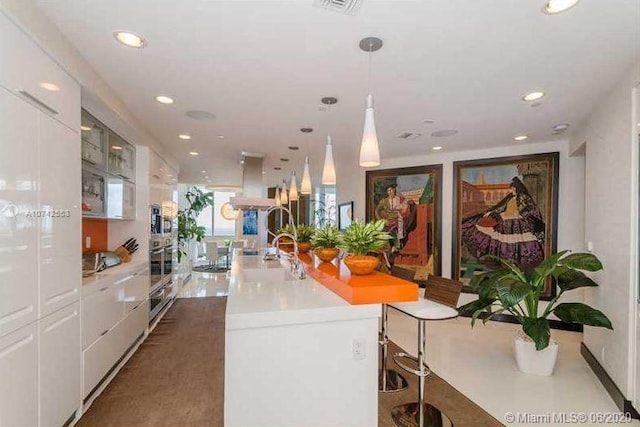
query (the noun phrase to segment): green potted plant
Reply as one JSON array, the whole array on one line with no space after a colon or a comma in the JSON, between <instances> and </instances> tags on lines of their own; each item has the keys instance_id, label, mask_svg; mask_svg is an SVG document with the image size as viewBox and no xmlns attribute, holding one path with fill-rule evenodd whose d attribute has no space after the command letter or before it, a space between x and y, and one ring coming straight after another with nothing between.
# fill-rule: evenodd
<instances>
[{"instance_id":1,"label":"green potted plant","mask_svg":"<svg viewBox=\"0 0 640 427\"><path fill-rule=\"evenodd\" d=\"M339 247L345 249L348 254L344 260L345 264L354 275L364 275L372 273L379 263L379 258L367 254L380 250L388 244L391 237L387 232L383 231L385 225L385 221L381 220L364 223L358 219L350 224L343 234L343 240Z\"/></svg>"},{"instance_id":2,"label":"green potted plant","mask_svg":"<svg viewBox=\"0 0 640 427\"><path fill-rule=\"evenodd\" d=\"M284 237L278 240L278 247L287 252L292 252L294 247L293 240L287 237ZM287 234L292 236L296 236L296 231L295 226L291 225L292 224L287 224L280 228L276 231L276 235Z\"/></svg>"},{"instance_id":3,"label":"green potted plant","mask_svg":"<svg viewBox=\"0 0 640 427\"><path fill-rule=\"evenodd\" d=\"M330 262L337 257L340 251L338 245L342 243L342 237L336 227L330 225L326 225L316 230L311 242L315 255L324 262Z\"/></svg>"},{"instance_id":4,"label":"green potted plant","mask_svg":"<svg viewBox=\"0 0 640 427\"><path fill-rule=\"evenodd\" d=\"M301 253L307 253L311 248L311 241L313 237L316 230L312 225L301 224L295 227L296 230L298 250Z\"/></svg>"},{"instance_id":5,"label":"green potted plant","mask_svg":"<svg viewBox=\"0 0 640 427\"><path fill-rule=\"evenodd\" d=\"M565 292L584 287L594 287L599 285L582 271L594 272L602 269L602 265L596 256L588 253L566 254L570 251L562 251L544 259L535 269L525 272L512 263L501 258L493 256L484 257L499 262L502 268L474 276L469 286L478 293L478 298L457 308L460 314L471 316L471 327L482 313L486 313L483 323L500 313L509 312L522 326L522 333L514 337L514 349L519 369L524 372L542 375L551 375L557 358L557 343L550 339L550 328L548 318L552 313L563 322L613 329L610 321L602 312L582 303L556 303ZM558 293L541 312L540 296L546 282L550 277L554 278L559 289Z\"/></svg>"},{"instance_id":6,"label":"green potted plant","mask_svg":"<svg viewBox=\"0 0 640 427\"><path fill-rule=\"evenodd\" d=\"M213 194L204 192L196 187L194 187L185 194L188 205L186 209L178 210L177 216L178 220L178 262L181 262L182 256L187 255L189 242L194 240L199 242L205 237L206 228L197 224L197 218L202 211L208 206L213 206Z\"/></svg>"}]
</instances>

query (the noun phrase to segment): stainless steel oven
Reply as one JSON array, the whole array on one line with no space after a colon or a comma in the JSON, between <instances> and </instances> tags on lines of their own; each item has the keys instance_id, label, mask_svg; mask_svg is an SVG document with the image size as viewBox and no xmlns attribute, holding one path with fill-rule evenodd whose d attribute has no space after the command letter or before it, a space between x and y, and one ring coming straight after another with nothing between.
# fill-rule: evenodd
<instances>
[{"instance_id":1,"label":"stainless steel oven","mask_svg":"<svg viewBox=\"0 0 640 427\"><path fill-rule=\"evenodd\" d=\"M174 261L176 253L176 249L172 245L164 247L164 252L163 267L164 265L163 273L165 277L171 277L173 273L174 267Z\"/></svg>"},{"instance_id":2,"label":"stainless steel oven","mask_svg":"<svg viewBox=\"0 0 640 427\"><path fill-rule=\"evenodd\" d=\"M163 283L152 292L150 293L149 300L149 305L150 309L149 316L150 323L162 310L170 301L172 297L173 289L173 280L168 281Z\"/></svg>"},{"instance_id":3,"label":"stainless steel oven","mask_svg":"<svg viewBox=\"0 0 640 427\"><path fill-rule=\"evenodd\" d=\"M164 282L164 256L165 252L162 243L162 239L152 239L150 242L149 260L150 278L150 292L152 292Z\"/></svg>"}]
</instances>

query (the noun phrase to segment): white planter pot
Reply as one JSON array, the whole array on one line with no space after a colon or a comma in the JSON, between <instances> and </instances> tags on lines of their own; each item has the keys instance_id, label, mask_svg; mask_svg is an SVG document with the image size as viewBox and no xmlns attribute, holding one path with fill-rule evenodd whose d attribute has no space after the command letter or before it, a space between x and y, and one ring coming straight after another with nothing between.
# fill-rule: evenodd
<instances>
[{"instance_id":1,"label":"white planter pot","mask_svg":"<svg viewBox=\"0 0 640 427\"><path fill-rule=\"evenodd\" d=\"M520 371L525 373L544 376L548 376L552 375L557 360L558 348L558 344L551 339L548 347L540 351L536 351L534 342L527 336L523 332L513 337L513 344L516 361Z\"/></svg>"}]
</instances>

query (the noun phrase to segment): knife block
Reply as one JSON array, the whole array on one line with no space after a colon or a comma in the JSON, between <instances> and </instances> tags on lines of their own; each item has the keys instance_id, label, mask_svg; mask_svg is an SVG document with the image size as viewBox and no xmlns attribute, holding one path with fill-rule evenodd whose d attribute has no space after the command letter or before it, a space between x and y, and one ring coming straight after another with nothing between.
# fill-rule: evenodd
<instances>
[{"instance_id":1,"label":"knife block","mask_svg":"<svg viewBox=\"0 0 640 427\"><path fill-rule=\"evenodd\" d=\"M123 263L126 263L131 261L132 257L128 250L122 246L120 246L114 250L114 252L119 255Z\"/></svg>"}]
</instances>

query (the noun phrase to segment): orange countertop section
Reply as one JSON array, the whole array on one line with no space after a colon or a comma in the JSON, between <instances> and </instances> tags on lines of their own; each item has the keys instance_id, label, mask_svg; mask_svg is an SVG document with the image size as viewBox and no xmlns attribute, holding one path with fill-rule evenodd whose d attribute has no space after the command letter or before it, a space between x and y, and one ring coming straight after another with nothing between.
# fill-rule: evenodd
<instances>
[{"instance_id":1,"label":"orange countertop section","mask_svg":"<svg viewBox=\"0 0 640 427\"><path fill-rule=\"evenodd\" d=\"M418 284L377 271L365 276L352 275L344 264L339 259L329 263L322 262L314 256L309 254L300 254L299 259L307 265L307 275L316 280L351 304L365 304L384 303L417 301L419 297L419 289Z\"/></svg>"}]
</instances>

